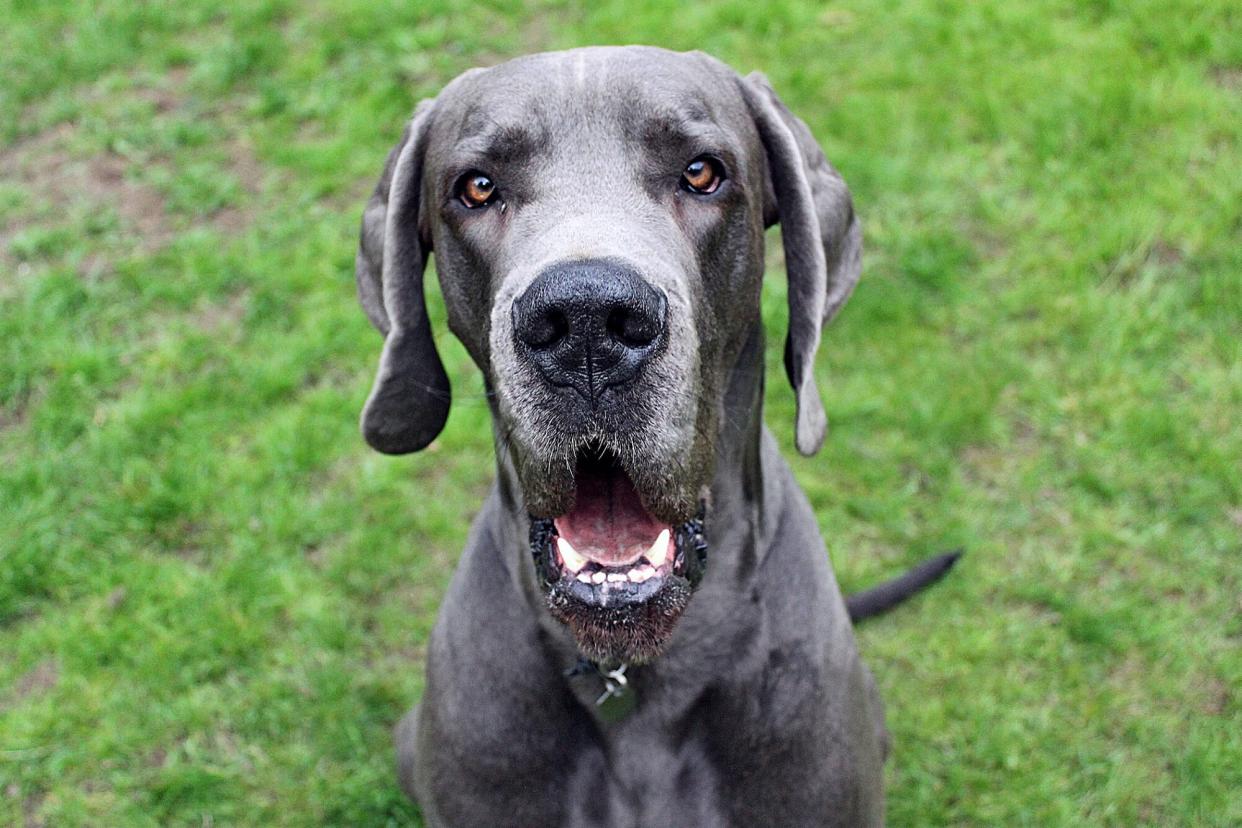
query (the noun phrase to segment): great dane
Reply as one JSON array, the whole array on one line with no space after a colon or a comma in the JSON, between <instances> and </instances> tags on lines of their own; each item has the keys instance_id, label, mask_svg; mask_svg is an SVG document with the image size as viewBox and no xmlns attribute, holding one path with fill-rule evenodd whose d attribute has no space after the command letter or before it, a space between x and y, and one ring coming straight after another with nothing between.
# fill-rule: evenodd
<instances>
[{"instance_id":1,"label":"great dane","mask_svg":"<svg viewBox=\"0 0 1242 828\"><path fill-rule=\"evenodd\" d=\"M804 124L787 110L762 74L743 77L708 55L639 47L598 47L531 56L465 73L416 108L365 210L356 269L361 304L385 338L377 377L362 415L362 434L381 453L421 450L442 431L451 393L428 323L421 275L433 250L449 325L482 371L493 416L498 480L475 522L430 640L425 696L396 728L399 780L431 826L708 826L881 825L886 728L874 681L859 657L847 610L810 508L762 421L764 334L760 311L765 228L780 222L788 277L787 373L797 399L796 446L806 456L819 449L827 425L813 370L822 327L841 309L859 277L862 232L847 189ZM852 600L853 617L882 611L940 575L954 560L947 554Z\"/></svg>"}]
</instances>

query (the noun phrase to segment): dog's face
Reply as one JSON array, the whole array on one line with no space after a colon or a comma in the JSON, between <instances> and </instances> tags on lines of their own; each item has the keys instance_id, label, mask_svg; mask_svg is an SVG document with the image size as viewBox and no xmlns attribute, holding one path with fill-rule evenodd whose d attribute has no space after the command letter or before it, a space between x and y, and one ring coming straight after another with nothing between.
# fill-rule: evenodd
<instances>
[{"instance_id":1,"label":"dog's face","mask_svg":"<svg viewBox=\"0 0 1242 828\"><path fill-rule=\"evenodd\" d=\"M427 252L434 249L450 325L482 369L493 397L498 451L508 453L530 516L535 568L553 614L570 626L584 654L602 660L640 662L658 654L703 572L714 457L729 373L758 322L765 225L784 217L789 257L791 216L805 248L791 258L791 330L786 363L799 394L799 449L814 451L823 434L823 414L809 371L822 322L843 301L857 276L857 229L845 190L800 123L788 116L762 79L743 79L711 58L638 48L597 48L529 57L464 75L419 110L387 166L365 216L358 268L362 304L386 337L384 359L362 423L367 439L380 450L398 452L419 449L437 434L447 413L448 385L427 328L418 275ZM818 171L824 204L817 204L814 178Z\"/></svg>"}]
</instances>

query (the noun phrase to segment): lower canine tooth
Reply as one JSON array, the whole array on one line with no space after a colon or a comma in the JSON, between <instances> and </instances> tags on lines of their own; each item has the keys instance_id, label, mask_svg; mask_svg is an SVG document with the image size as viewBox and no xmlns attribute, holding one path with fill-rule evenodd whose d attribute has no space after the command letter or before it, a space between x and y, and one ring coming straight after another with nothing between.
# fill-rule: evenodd
<instances>
[{"instance_id":1,"label":"lower canine tooth","mask_svg":"<svg viewBox=\"0 0 1242 828\"><path fill-rule=\"evenodd\" d=\"M659 567L663 565L669 554L671 544L670 539L670 533L668 529L664 529L660 533L655 541L646 553L644 557L655 567Z\"/></svg>"},{"instance_id":2,"label":"lower canine tooth","mask_svg":"<svg viewBox=\"0 0 1242 828\"><path fill-rule=\"evenodd\" d=\"M591 576L591 580L596 584L602 584L606 580L607 576L603 571L597 571Z\"/></svg>"},{"instance_id":3,"label":"lower canine tooth","mask_svg":"<svg viewBox=\"0 0 1242 828\"><path fill-rule=\"evenodd\" d=\"M577 575L577 580L589 584L591 581L591 577L590 573L583 572Z\"/></svg>"},{"instance_id":4,"label":"lower canine tooth","mask_svg":"<svg viewBox=\"0 0 1242 828\"><path fill-rule=\"evenodd\" d=\"M562 537L558 537L556 541L562 560L567 568L572 572L576 573L582 569L586 562L585 558L576 551L569 542Z\"/></svg>"}]
</instances>

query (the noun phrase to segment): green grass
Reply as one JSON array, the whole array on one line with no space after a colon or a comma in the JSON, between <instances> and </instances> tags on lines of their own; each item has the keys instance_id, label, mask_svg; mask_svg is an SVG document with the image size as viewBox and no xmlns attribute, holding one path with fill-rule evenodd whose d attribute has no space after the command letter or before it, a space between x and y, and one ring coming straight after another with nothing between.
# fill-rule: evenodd
<instances>
[{"instance_id":1,"label":"green grass","mask_svg":"<svg viewBox=\"0 0 1242 828\"><path fill-rule=\"evenodd\" d=\"M312 3L25 3L0 6L0 824L59 825L236 824L419 824L394 785L389 728L422 690L421 655L452 565L491 476L490 433L478 373L432 309L456 394L448 429L426 454L391 460L368 452L355 428L380 344L353 300L352 265L360 206L413 104L465 68L528 51L600 42L644 42L710 51L743 70L761 69L812 128L851 186L867 231L864 281L825 341L818 365L833 429L820 456L792 462L815 507L845 588L863 588L943 546L966 545L970 554L947 582L858 634L886 698L896 748L888 766L892 825L1240 825L1242 818L1242 13L1230 2L882 2L508 3L490 9L446 1ZM767 418L791 456L792 396L782 383L774 334ZM774 272L764 309L772 332L783 331L782 282Z\"/></svg>"}]
</instances>

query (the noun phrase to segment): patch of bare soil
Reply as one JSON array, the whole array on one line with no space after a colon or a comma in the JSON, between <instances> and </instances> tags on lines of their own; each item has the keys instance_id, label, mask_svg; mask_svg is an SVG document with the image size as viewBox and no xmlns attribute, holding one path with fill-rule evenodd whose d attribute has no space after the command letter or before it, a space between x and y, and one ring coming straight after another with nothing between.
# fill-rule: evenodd
<instances>
[{"instance_id":1,"label":"patch of bare soil","mask_svg":"<svg viewBox=\"0 0 1242 828\"><path fill-rule=\"evenodd\" d=\"M1185 261L1185 253L1176 243L1162 238L1157 238L1120 255L1109 267L1104 276L1104 284L1113 288L1123 290L1129 289L1140 282L1143 276L1151 277L1153 268L1157 276L1173 271Z\"/></svg>"},{"instance_id":2,"label":"patch of bare soil","mask_svg":"<svg viewBox=\"0 0 1242 828\"><path fill-rule=\"evenodd\" d=\"M22 787L17 782L11 782L0 790L4 797L14 801L21 800L22 822L22 828L42 828L47 824L40 815L45 796L40 793L32 793L24 795Z\"/></svg>"},{"instance_id":3,"label":"patch of bare soil","mask_svg":"<svg viewBox=\"0 0 1242 828\"><path fill-rule=\"evenodd\" d=\"M1201 698L1198 706L1200 711L1206 715L1213 716L1224 716L1231 706L1233 694L1228 684L1218 677L1212 676L1201 682L1200 686L1196 688L1200 691Z\"/></svg>"},{"instance_id":4,"label":"patch of bare soil","mask_svg":"<svg viewBox=\"0 0 1242 828\"><path fill-rule=\"evenodd\" d=\"M1242 91L1242 66L1220 66L1212 69L1211 76L1214 82L1221 88L1234 92Z\"/></svg>"},{"instance_id":5,"label":"patch of bare soil","mask_svg":"<svg viewBox=\"0 0 1242 828\"><path fill-rule=\"evenodd\" d=\"M0 709L13 706L32 697L42 695L56 685L60 677L59 664L53 659L49 658L40 662L27 673L19 677L7 694L0 698Z\"/></svg>"},{"instance_id":6,"label":"patch of bare soil","mask_svg":"<svg viewBox=\"0 0 1242 828\"><path fill-rule=\"evenodd\" d=\"M121 219L140 237L157 246L171 234L162 199L157 191L126 178L126 160L112 153L83 158L74 156L70 147L75 127L68 123L62 123L44 132L26 139L0 153L0 177L22 186L40 213L61 214L72 207L97 205L115 209Z\"/></svg>"},{"instance_id":7,"label":"patch of bare soil","mask_svg":"<svg viewBox=\"0 0 1242 828\"><path fill-rule=\"evenodd\" d=\"M0 181L17 185L26 191L28 209L0 225L0 267L15 268L19 265L10 245L19 234L34 226L53 227L62 224L66 215L112 210L117 216L127 252L149 253L168 244L180 229L168 211L165 198L157 188L135 178L130 159L111 151L84 156L74 145L79 125L66 121L0 150ZM174 71L157 85L138 87L126 94L150 104L156 118L176 117L188 110L189 96L184 92L185 71ZM230 172L254 194L265 171L248 143L239 137L230 142ZM218 210L205 219L208 224L226 235L238 232L251 224L252 216L248 210L230 207ZM85 276L98 276L109 269L103 253L93 252L85 256L80 268ZM87 100L98 97L98 93L88 89L81 94ZM168 164L158 159L146 163Z\"/></svg>"}]
</instances>

